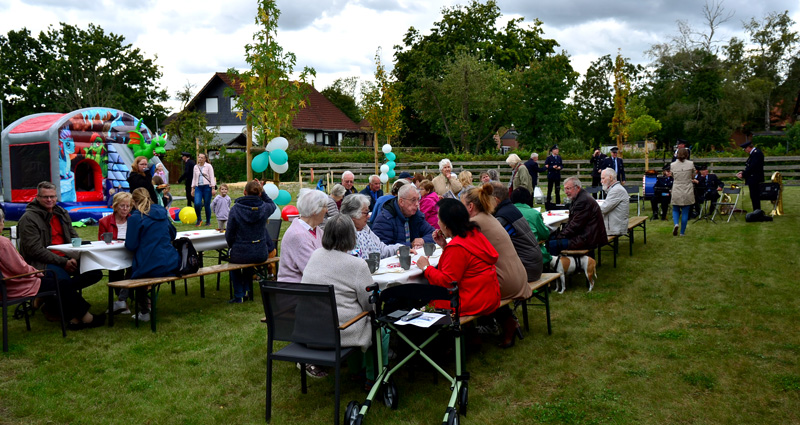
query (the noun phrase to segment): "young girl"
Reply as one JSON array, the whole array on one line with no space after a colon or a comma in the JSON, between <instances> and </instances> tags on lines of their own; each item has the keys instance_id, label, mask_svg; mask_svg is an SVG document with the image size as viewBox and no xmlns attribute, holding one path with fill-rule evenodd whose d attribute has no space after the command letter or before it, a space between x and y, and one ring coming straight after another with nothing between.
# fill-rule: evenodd
<instances>
[{"instance_id":1,"label":"young girl","mask_svg":"<svg viewBox=\"0 0 800 425\"><path fill-rule=\"evenodd\" d=\"M439 202L440 198L435 191L432 182L426 179L420 182L419 188L420 192L420 199L419 206L420 210L424 215L427 222L436 229L439 229L438 218L438 208L437 203Z\"/></svg>"},{"instance_id":2,"label":"young girl","mask_svg":"<svg viewBox=\"0 0 800 425\"><path fill-rule=\"evenodd\" d=\"M159 176L165 184L167 181L166 173L165 171L162 163L158 163L155 168L155 171L154 176Z\"/></svg>"},{"instance_id":3,"label":"young girl","mask_svg":"<svg viewBox=\"0 0 800 425\"><path fill-rule=\"evenodd\" d=\"M163 190L165 186L164 182L162 178L158 176L154 176L152 179L152 183L157 197L157 204L164 207L163 194Z\"/></svg>"},{"instance_id":4,"label":"young girl","mask_svg":"<svg viewBox=\"0 0 800 425\"><path fill-rule=\"evenodd\" d=\"M218 223L217 231L223 231L225 230L231 205L231 199L228 195L228 188L226 184L219 185L219 192L213 200L210 207L216 216Z\"/></svg>"}]
</instances>

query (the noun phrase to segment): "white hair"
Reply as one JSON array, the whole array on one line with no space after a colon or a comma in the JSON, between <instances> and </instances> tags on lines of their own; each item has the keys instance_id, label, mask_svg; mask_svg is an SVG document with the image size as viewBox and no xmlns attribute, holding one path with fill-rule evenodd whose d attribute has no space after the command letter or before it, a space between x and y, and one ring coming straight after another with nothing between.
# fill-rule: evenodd
<instances>
[{"instance_id":1,"label":"white hair","mask_svg":"<svg viewBox=\"0 0 800 425\"><path fill-rule=\"evenodd\" d=\"M374 179L376 179L380 180L380 177L377 175L374 174L369 177L369 180L370 184L373 180Z\"/></svg>"},{"instance_id":2,"label":"white hair","mask_svg":"<svg viewBox=\"0 0 800 425\"><path fill-rule=\"evenodd\" d=\"M450 160L446 158L444 159L442 159L439 163L439 169L441 172L446 165L450 165L450 166L452 170L452 164Z\"/></svg>"},{"instance_id":3,"label":"white hair","mask_svg":"<svg viewBox=\"0 0 800 425\"><path fill-rule=\"evenodd\" d=\"M360 219L363 215L363 208L367 207L368 208L370 204L370 199L368 196L361 194L354 194L345 198L342 202L340 209L340 214L348 215L353 219Z\"/></svg>"},{"instance_id":4,"label":"white hair","mask_svg":"<svg viewBox=\"0 0 800 425\"><path fill-rule=\"evenodd\" d=\"M507 164L511 165L515 165L521 162L521 161L520 157L516 154L512 153L507 157L506 162Z\"/></svg>"},{"instance_id":5,"label":"white hair","mask_svg":"<svg viewBox=\"0 0 800 425\"><path fill-rule=\"evenodd\" d=\"M602 171L601 175L606 175L612 178L612 181L616 181L617 177L617 174L615 170L611 168L607 168Z\"/></svg>"},{"instance_id":6,"label":"white hair","mask_svg":"<svg viewBox=\"0 0 800 425\"><path fill-rule=\"evenodd\" d=\"M416 187L412 184L406 184L400 188L398 193L398 197L404 197L410 193L412 192L416 194L418 192L417 191Z\"/></svg>"},{"instance_id":7,"label":"white hair","mask_svg":"<svg viewBox=\"0 0 800 425\"><path fill-rule=\"evenodd\" d=\"M539 156L538 153L534 152L532 153L531 154L530 158L535 160L538 159Z\"/></svg>"},{"instance_id":8,"label":"white hair","mask_svg":"<svg viewBox=\"0 0 800 425\"><path fill-rule=\"evenodd\" d=\"M350 171L349 170L344 172L343 172L341 176L341 179L344 180L347 175L349 175L354 178L354 174Z\"/></svg>"},{"instance_id":9,"label":"white hair","mask_svg":"<svg viewBox=\"0 0 800 425\"><path fill-rule=\"evenodd\" d=\"M571 182L577 189L580 189L581 187L581 182L578 177L574 176L567 178L564 183L566 185L567 182Z\"/></svg>"},{"instance_id":10,"label":"white hair","mask_svg":"<svg viewBox=\"0 0 800 425\"><path fill-rule=\"evenodd\" d=\"M342 197L345 195L346 189L343 185L339 184L335 184L332 188L330 194L331 196Z\"/></svg>"},{"instance_id":11,"label":"white hair","mask_svg":"<svg viewBox=\"0 0 800 425\"><path fill-rule=\"evenodd\" d=\"M310 217L318 213L327 206L328 200L328 196L323 192L319 190L304 188L300 190L296 206L301 217Z\"/></svg>"}]
</instances>

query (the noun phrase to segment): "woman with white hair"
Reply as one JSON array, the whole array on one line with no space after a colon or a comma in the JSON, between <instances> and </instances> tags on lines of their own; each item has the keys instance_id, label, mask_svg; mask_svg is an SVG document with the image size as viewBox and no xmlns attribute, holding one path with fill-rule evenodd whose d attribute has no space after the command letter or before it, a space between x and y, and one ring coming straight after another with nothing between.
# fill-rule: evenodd
<instances>
[{"instance_id":1,"label":"woman with white hair","mask_svg":"<svg viewBox=\"0 0 800 425\"><path fill-rule=\"evenodd\" d=\"M332 188L327 200L327 210L320 228L323 230L328 219L334 216L339 213L340 204L341 205L346 193L346 189L343 185L339 184L335 184Z\"/></svg>"},{"instance_id":2,"label":"woman with white hair","mask_svg":"<svg viewBox=\"0 0 800 425\"><path fill-rule=\"evenodd\" d=\"M356 249L359 257L366 260L371 252L380 252L382 258L386 258L394 255L402 244L385 245L367 224L370 200L368 196L361 194L355 194L345 198L341 205L340 214L346 215L350 217L355 225L356 233Z\"/></svg>"},{"instance_id":3,"label":"woman with white hair","mask_svg":"<svg viewBox=\"0 0 800 425\"><path fill-rule=\"evenodd\" d=\"M435 177L432 182L434 186L434 190L440 197L455 198L462 188L462 186L458 179L457 175L452 172L452 164L449 159L445 158L440 161L439 164L440 175Z\"/></svg>"},{"instance_id":4,"label":"woman with white hair","mask_svg":"<svg viewBox=\"0 0 800 425\"><path fill-rule=\"evenodd\" d=\"M524 188L530 192L528 193L533 193L532 180L529 172L522 162L520 158L517 154L511 153L506 160L507 164L511 167L512 171L509 187L509 193L518 188Z\"/></svg>"},{"instance_id":5,"label":"woman with white hair","mask_svg":"<svg viewBox=\"0 0 800 425\"><path fill-rule=\"evenodd\" d=\"M313 252L321 246L323 231L319 226L322 222L327 211L328 196L323 192L309 189L301 189L296 205L300 216L293 221L283 236L281 246L281 259L278 274L278 280L282 282L300 282L308 260Z\"/></svg>"}]
</instances>

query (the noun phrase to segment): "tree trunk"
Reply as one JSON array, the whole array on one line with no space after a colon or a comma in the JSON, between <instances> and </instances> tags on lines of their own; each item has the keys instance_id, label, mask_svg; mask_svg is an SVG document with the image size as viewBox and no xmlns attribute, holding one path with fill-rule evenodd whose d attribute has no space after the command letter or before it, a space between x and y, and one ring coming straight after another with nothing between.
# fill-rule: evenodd
<instances>
[{"instance_id":1,"label":"tree trunk","mask_svg":"<svg viewBox=\"0 0 800 425\"><path fill-rule=\"evenodd\" d=\"M246 152L246 167L247 181L253 181L253 173L251 165L251 159L252 137L253 137L252 130L252 125L249 117L247 121L247 125Z\"/></svg>"}]
</instances>

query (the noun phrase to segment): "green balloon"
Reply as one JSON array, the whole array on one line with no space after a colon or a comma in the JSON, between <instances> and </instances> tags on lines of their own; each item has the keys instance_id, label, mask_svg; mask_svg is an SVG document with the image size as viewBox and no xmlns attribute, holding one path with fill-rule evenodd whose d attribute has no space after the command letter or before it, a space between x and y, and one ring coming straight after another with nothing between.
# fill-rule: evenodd
<instances>
[{"instance_id":1,"label":"green balloon","mask_svg":"<svg viewBox=\"0 0 800 425\"><path fill-rule=\"evenodd\" d=\"M394 161L396 158L396 154L393 152L389 152L385 154L386 159L390 161Z\"/></svg>"},{"instance_id":2,"label":"green balloon","mask_svg":"<svg viewBox=\"0 0 800 425\"><path fill-rule=\"evenodd\" d=\"M387 174L389 178L394 178L396 174L394 170L395 169L390 169Z\"/></svg>"},{"instance_id":3,"label":"green balloon","mask_svg":"<svg viewBox=\"0 0 800 425\"><path fill-rule=\"evenodd\" d=\"M269 164L269 152L264 152L254 157L251 163L252 170L257 173L262 172L266 170Z\"/></svg>"},{"instance_id":4,"label":"green balloon","mask_svg":"<svg viewBox=\"0 0 800 425\"><path fill-rule=\"evenodd\" d=\"M291 201L291 195L288 191L284 190L280 190L278 195L274 201L276 204L281 205L286 205L290 203Z\"/></svg>"},{"instance_id":5,"label":"green balloon","mask_svg":"<svg viewBox=\"0 0 800 425\"><path fill-rule=\"evenodd\" d=\"M388 161L387 164L390 170L392 170L396 167L396 163L393 161Z\"/></svg>"}]
</instances>

